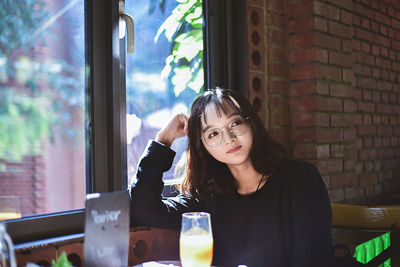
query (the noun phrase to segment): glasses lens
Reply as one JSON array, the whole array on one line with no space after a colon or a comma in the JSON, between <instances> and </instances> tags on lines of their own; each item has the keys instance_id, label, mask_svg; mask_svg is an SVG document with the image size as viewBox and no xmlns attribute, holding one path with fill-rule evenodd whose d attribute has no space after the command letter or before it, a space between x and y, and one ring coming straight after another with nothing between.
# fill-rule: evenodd
<instances>
[{"instance_id":1,"label":"glasses lens","mask_svg":"<svg viewBox=\"0 0 400 267\"><path fill-rule=\"evenodd\" d=\"M207 145L211 146L215 146L219 145L222 141L223 135L222 131L219 129L212 129L206 132L205 131L203 138L207 144Z\"/></svg>"},{"instance_id":2,"label":"glasses lens","mask_svg":"<svg viewBox=\"0 0 400 267\"><path fill-rule=\"evenodd\" d=\"M246 133L248 129L248 125L247 120L246 120L242 118L236 118L238 119L234 119L229 125L229 128L230 132L238 136L242 135Z\"/></svg>"}]
</instances>

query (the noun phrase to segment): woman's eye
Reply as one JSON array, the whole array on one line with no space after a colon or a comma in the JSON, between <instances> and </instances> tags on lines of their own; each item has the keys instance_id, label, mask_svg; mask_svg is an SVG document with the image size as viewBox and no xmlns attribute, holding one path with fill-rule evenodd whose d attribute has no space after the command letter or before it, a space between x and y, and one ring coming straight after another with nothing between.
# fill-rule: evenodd
<instances>
[{"instance_id":1,"label":"woman's eye","mask_svg":"<svg viewBox=\"0 0 400 267\"><path fill-rule=\"evenodd\" d=\"M213 131L208 134L208 139L211 139L217 136L218 134L218 132L217 131Z\"/></svg>"},{"instance_id":2,"label":"woman's eye","mask_svg":"<svg viewBox=\"0 0 400 267\"><path fill-rule=\"evenodd\" d=\"M231 124L231 127L234 127L242 124L244 122L240 119L238 119L234 120Z\"/></svg>"}]
</instances>

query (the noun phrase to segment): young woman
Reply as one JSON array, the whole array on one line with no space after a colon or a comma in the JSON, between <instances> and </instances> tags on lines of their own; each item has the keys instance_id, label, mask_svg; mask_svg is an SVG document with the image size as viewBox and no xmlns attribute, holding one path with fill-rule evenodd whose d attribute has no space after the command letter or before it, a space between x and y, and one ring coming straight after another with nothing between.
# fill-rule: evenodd
<instances>
[{"instance_id":1,"label":"young woman","mask_svg":"<svg viewBox=\"0 0 400 267\"><path fill-rule=\"evenodd\" d=\"M195 100L192 106L190 117L182 114L175 116L163 130L159 131L154 141L150 142L139 164L136 184L131 187L132 209L132 220L135 225L144 225L156 227L180 229L181 213L192 211L204 211L211 214L212 227L214 239L214 254L213 265L224 266L236 266L243 264L250 266L329 266L331 258L331 213L329 200L326 188L316 168L309 163L288 159L282 146L270 138L261 122L246 99L234 91L217 88L206 92ZM161 194L163 186L162 174L171 167L175 152L169 148L174 140L188 135L187 161L180 196L173 198L163 198Z\"/></svg>"}]
</instances>

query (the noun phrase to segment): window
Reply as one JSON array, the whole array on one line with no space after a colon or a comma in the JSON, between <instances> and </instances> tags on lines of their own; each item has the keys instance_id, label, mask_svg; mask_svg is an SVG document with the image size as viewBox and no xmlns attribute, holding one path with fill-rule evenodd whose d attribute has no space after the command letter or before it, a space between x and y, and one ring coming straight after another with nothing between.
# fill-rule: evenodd
<instances>
[{"instance_id":1,"label":"window","mask_svg":"<svg viewBox=\"0 0 400 267\"><path fill-rule=\"evenodd\" d=\"M135 24L135 51L133 55L126 54L127 65L126 78L127 102L127 145L128 175L129 183L134 182L135 178L137 163L144 150L148 140L154 138L157 132L177 113L189 114L190 105L198 94L202 92L204 81L203 54L203 21L202 2L198 0L181 1L171 0L158 1L141 0L137 1L127 1L126 6L127 13L132 14ZM175 164L186 147L186 139L182 138L175 141L172 147L177 153ZM171 183L174 176L174 167L163 176L167 185Z\"/></svg>"},{"instance_id":2,"label":"window","mask_svg":"<svg viewBox=\"0 0 400 267\"><path fill-rule=\"evenodd\" d=\"M33 1L0 1L0 9L2 13L0 37L0 220L13 219L31 215L83 208L86 193L85 180L85 134L84 125L85 109L84 105L85 93L84 0L58 1L35 0Z\"/></svg>"}]
</instances>

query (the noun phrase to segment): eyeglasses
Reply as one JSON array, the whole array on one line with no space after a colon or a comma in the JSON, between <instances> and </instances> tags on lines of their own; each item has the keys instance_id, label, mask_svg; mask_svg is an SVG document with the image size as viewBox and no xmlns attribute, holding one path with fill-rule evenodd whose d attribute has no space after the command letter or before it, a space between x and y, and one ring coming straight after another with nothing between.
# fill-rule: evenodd
<instances>
[{"instance_id":1,"label":"eyeglasses","mask_svg":"<svg viewBox=\"0 0 400 267\"><path fill-rule=\"evenodd\" d=\"M239 136L243 135L248 131L249 127L249 122L248 124L249 117L244 118L240 117L238 117L229 122L229 123L222 128L214 128L210 129L203 133L202 138L203 141L209 146L214 147L219 145L223 142L224 138L223 129L227 129L231 136Z\"/></svg>"}]
</instances>

